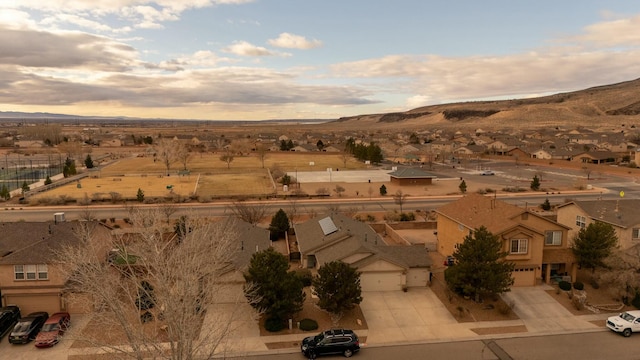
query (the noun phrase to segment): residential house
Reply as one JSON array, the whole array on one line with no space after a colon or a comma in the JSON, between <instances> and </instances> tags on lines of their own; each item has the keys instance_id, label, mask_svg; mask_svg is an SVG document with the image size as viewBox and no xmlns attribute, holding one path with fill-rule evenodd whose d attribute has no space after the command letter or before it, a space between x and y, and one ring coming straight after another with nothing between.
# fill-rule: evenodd
<instances>
[{"instance_id":1,"label":"residential house","mask_svg":"<svg viewBox=\"0 0 640 360\"><path fill-rule=\"evenodd\" d=\"M392 246L385 244L380 236L367 224L347 217L337 212L313 218L303 223L294 225L295 232L301 257L302 267L316 269L325 264L332 261L342 261L357 269L361 274L361 287L363 291L387 291L400 290L406 287L420 287L427 286L430 275L431 262L426 248L422 245Z\"/></svg>"},{"instance_id":2,"label":"residential house","mask_svg":"<svg viewBox=\"0 0 640 360\"><path fill-rule=\"evenodd\" d=\"M63 294L63 290L66 280L57 254L64 247L80 243L75 231L82 225L91 226L94 240L108 239L110 235L110 229L97 222L71 222L57 221L55 222L30 222L0 223L0 285L1 300L3 306L14 304L19 306L23 314L39 311L45 311L51 313L62 311L74 312L73 304L67 302Z\"/></svg>"},{"instance_id":3,"label":"residential house","mask_svg":"<svg viewBox=\"0 0 640 360\"><path fill-rule=\"evenodd\" d=\"M611 163L617 163L621 157L617 154L609 151L594 151L592 152L585 152L574 155L573 160L584 163L600 164Z\"/></svg>"},{"instance_id":4,"label":"residential house","mask_svg":"<svg viewBox=\"0 0 640 360\"><path fill-rule=\"evenodd\" d=\"M637 211L640 207L640 199L601 200L579 201L572 201L561 205L557 207L557 221L562 224L570 228L568 233L569 239L573 239L581 229L585 228L590 224L598 221L607 223L612 225L616 232L619 242L620 249L627 249L636 245L640 244L640 212Z\"/></svg>"},{"instance_id":5,"label":"residential house","mask_svg":"<svg viewBox=\"0 0 640 360\"><path fill-rule=\"evenodd\" d=\"M466 237L482 226L486 227L492 234L498 236L503 244L503 250L508 253L506 260L515 263L515 270L513 274L515 281L514 286L531 286L543 281L548 283L561 276L570 276L574 280L577 269L567 236L568 227L524 209L497 199L477 194L470 194L460 199L443 206L436 210L438 215L437 224L437 251L446 257L454 253L456 244L462 243Z\"/></svg>"}]
</instances>

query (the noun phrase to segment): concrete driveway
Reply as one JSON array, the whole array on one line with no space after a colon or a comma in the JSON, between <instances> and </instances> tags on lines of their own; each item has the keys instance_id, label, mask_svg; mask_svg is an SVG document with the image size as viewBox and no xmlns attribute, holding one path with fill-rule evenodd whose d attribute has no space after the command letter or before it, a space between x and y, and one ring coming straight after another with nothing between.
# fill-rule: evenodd
<instances>
[{"instance_id":1,"label":"concrete driveway","mask_svg":"<svg viewBox=\"0 0 640 360\"><path fill-rule=\"evenodd\" d=\"M412 288L407 292L398 291L378 292L363 292L363 300L360 306L368 326L367 345L373 345L431 340L441 340L470 337L476 335L463 325L459 324L429 288Z\"/></svg>"},{"instance_id":2,"label":"concrete driveway","mask_svg":"<svg viewBox=\"0 0 640 360\"><path fill-rule=\"evenodd\" d=\"M581 331L598 329L599 327L588 321L602 318L603 319L610 315L604 314L583 315L579 316L574 315L552 297L557 295L555 294L551 295L545 291L553 288L543 284L543 286L525 287L518 287L512 288L510 292L503 294L502 297L506 302L514 304L514 311L524 323L529 333L564 333L572 331ZM560 294L556 296L567 296L566 294Z\"/></svg>"}]
</instances>

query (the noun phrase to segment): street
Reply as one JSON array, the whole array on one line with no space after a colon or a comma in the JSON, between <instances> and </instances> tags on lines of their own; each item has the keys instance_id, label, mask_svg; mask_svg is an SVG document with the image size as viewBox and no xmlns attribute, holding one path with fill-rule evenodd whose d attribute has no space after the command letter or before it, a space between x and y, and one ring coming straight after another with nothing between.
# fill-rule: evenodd
<instances>
[{"instance_id":1,"label":"street","mask_svg":"<svg viewBox=\"0 0 640 360\"><path fill-rule=\"evenodd\" d=\"M483 340L419 344L398 345L379 347L365 347L353 358L371 360L404 359L410 360L415 359L478 360L545 360L552 359L575 360L598 360L605 359L628 360L635 360L639 358L637 348L637 337L626 338L605 329L600 331L571 334L553 334L542 336L522 336L503 338L487 338ZM298 350L290 353L282 354L268 354L257 356L242 357L242 359L299 360L304 358ZM335 356L327 359L337 359L343 357Z\"/></svg>"}]
</instances>

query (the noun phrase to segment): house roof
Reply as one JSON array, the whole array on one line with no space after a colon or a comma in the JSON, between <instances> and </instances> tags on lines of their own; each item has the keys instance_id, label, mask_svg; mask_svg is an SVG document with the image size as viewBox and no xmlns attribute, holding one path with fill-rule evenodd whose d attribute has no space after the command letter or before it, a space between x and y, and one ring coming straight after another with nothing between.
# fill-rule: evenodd
<instances>
[{"instance_id":1,"label":"house roof","mask_svg":"<svg viewBox=\"0 0 640 360\"><path fill-rule=\"evenodd\" d=\"M430 173L424 171L418 168L401 168L388 174L394 178L436 178L436 176Z\"/></svg>"},{"instance_id":2,"label":"house roof","mask_svg":"<svg viewBox=\"0 0 640 360\"><path fill-rule=\"evenodd\" d=\"M559 208L571 205L575 205L582 209L591 219L606 222L624 228L631 227L640 224L640 212L637 211L640 207L640 199L623 199L619 200L604 200L582 201L574 201L560 205Z\"/></svg>"},{"instance_id":3,"label":"house roof","mask_svg":"<svg viewBox=\"0 0 640 360\"><path fill-rule=\"evenodd\" d=\"M14 223L0 223L0 264L10 264L14 265L27 264L49 264L56 261L57 252L65 246L76 244L80 241L77 236L75 231L79 226L78 222L18 222ZM97 222L93 222L97 226L104 226Z\"/></svg>"},{"instance_id":4,"label":"house roof","mask_svg":"<svg viewBox=\"0 0 640 360\"><path fill-rule=\"evenodd\" d=\"M484 196L479 194L469 194L456 201L447 204L437 209L436 212L441 215L445 216L471 229L476 229L484 225L491 233L497 234L512 228L519 224L511 219L527 211L526 210L491 197Z\"/></svg>"},{"instance_id":5,"label":"house roof","mask_svg":"<svg viewBox=\"0 0 640 360\"><path fill-rule=\"evenodd\" d=\"M237 232L238 236L237 251L232 261L234 266L238 271L247 268L254 253L265 250L271 246L271 242L269 236L269 230L265 229L237 219L230 220L232 228Z\"/></svg>"},{"instance_id":6,"label":"house roof","mask_svg":"<svg viewBox=\"0 0 640 360\"><path fill-rule=\"evenodd\" d=\"M314 254L319 264L323 264L331 261L342 260L352 255L359 254L366 255L350 265L358 268L379 260L384 260L405 268L422 267L430 267L431 263L427 250L423 245L409 246L389 246L384 243L370 226L365 223L351 219L341 214L331 213L332 214L317 217L306 222L294 226L300 251L304 255ZM328 222L334 223L335 227L327 227ZM327 229L334 232L325 235Z\"/></svg>"}]
</instances>

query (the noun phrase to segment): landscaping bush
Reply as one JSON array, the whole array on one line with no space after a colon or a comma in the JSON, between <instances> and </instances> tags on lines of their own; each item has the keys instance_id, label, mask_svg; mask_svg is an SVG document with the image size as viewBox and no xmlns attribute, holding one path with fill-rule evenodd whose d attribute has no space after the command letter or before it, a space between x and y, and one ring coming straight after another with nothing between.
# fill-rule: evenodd
<instances>
[{"instance_id":1,"label":"landscaping bush","mask_svg":"<svg viewBox=\"0 0 640 360\"><path fill-rule=\"evenodd\" d=\"M497 305L497 309L499 313L503 315L507 315L512 311L514 304L508 304L503 302L499 302Z\"/></svg>"},{"instance_id":2,"label":"landscaping bush","mask_svg":"<svg viewBox=\"0 0 640 360\"><path fill-rule=\"evenodd\" d=\"M284 321L278 318L272 317L269 318L265 320L265 329L270 332L277 332L284 329L285 328Z\"/></svg>"},{"instance_id":3,"label":"landscaping bush","mask_svg":"<svg viewBox=\"0 0 640 360\"><path fill-rule=\"evenodd\" d=\"M304 331L308 331L317 330L318 328L318 324L315 320L306 318L301 320L299 324L299 328Z\"/></svg>"},{"instance_id":4,"label":"landscaping bush","mask_svg":"<svg viewBox=\"0 0 640 360\"><path fill-rule=\"evenodd\" d=\"M558 284L559 288L562 290L567 291L571 290L572 286L571 283L570 283L566 281L560 281Z\"/></svg>"},{"instance_id":5,"label":"landscaping bush","mask_svg":"<svg viewBox=\"0 0 640 360\"><path fill-rule=\"evenodd\" d=\"M640 294L638 291L635 296L631 302L631 303L635 308L640 309Z\"/></svg>"},{"instance_id":6,"label":"landscaping bush","mask_svg":"<svg viewBox=\"0 0 640 360\"><path fill-rule=\"evenodd\" d=\"M583 290L584 288L584 284L581 282L577 281L573 283L573 288L577 290Z\"/></svg>"},{"instance_id":7,"label":"landscaping bush","mask_svg":"<svg viewBox=\"0 0 640 360\"><path fill-rule=\"evenodd\" d=\"M310 286L312 282L313 276L310 270L308 269L300 269L295 272L297 277L298 277L305 287Z\"/></svg>"}]
</instances>

